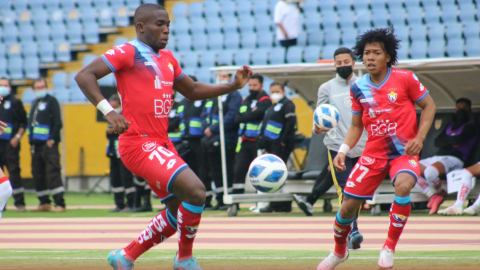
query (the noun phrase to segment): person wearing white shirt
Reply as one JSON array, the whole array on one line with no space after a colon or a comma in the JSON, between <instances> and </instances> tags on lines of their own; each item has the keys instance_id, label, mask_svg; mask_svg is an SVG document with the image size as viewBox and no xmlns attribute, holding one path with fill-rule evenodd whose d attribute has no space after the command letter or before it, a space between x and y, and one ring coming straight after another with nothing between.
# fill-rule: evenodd
<instances>
[{"instance_id":1,"label":"person wearing white shirt","mask_svg":"<svg viewBox=\"0 0 480 270\"><path fill-rule=\"evenodd\" d=\"M277 26L276 35L276 39L280 41L280 45L288 49L288 47L296 45L300 29L300 12L297 4L292 0L280 0L276 5L274 11L274 21Z\"/></svg>"}]
</instances>

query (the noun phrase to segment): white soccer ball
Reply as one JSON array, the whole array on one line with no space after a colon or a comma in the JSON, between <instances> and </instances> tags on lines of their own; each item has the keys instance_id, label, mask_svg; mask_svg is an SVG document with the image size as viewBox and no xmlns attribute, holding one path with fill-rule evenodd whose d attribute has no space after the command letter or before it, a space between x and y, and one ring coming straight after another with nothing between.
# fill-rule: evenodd
<instances>
[{"instance_id":1,"label":"white soccer ball","mask_svg":"<svg viewBox=\"0 0 480 270\"><path fill-rule=\"evenodd\" d=\"M250 165L247 175L248 179L255 188L259 191L266 193L272 193L280 189L284 184L286 180L288 173L287 168L285 164L282 159L275 155L271 154L264 154L254 159Z\"/></svg>"},{"instance_id":2,"label":"white soccer ball","mask_svg":"<svg viewBox=\"0 0 480 270\"><path fill-rule=\"evenodd\" d=\"M335 128L337 125L340 117L337 108L329 104L322 104L315 109L314 114L314 122L315 124L318 128L329 129Z\"/></svg>"}]
</instances>

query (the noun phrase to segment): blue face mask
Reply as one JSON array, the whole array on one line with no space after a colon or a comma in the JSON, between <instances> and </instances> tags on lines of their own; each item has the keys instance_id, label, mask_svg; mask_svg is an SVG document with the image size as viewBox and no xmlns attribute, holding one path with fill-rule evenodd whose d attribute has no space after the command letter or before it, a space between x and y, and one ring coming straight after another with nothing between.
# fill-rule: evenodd
<instances>
[{"instance_id":1,"label":"blue face mask","mask_svg":"<svg viewBox=\"0 0 480 270\"><path fill-rule=\"evenodd\" d=\"M43 98L48 94L48 90L39 90L34 92L37 97L39 98Z\"/></svg>"},{"instance_id":2,"label":"blue face mask","mask_svg":"<svg viewBox=\"0 0 480 270\"><path fill-rule=\"evenodd\" d=\"M0 87L0 96L5 97L9 95L10 93L10 88L8 87Z\"/></svg>"}]
</instances>

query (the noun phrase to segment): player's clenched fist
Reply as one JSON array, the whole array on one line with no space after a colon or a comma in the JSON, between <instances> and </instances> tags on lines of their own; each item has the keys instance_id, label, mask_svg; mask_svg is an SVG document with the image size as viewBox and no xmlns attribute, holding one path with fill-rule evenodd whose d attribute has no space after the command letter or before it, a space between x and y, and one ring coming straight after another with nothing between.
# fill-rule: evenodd
<instances>
[{"instance_id":1,"label":"player's clenched fist","mask_svg":"<svg viewBox=\"0 0 480 270\"><path fill-rule=\"evenodd\" d=\"M342 172L346 170L345 161L345 154L341 152L338 152L338 153L334 159L333 164L336 169L338 172Z\"/></svg>"},{"instance_id":2,"label":"player's clenched fist","mask_svg":"<svg viewBox=\"0 0 480 270\"><path fill-rule=\"evenodd\" d=\"M405 149L405 154L408 156L413 156L418 155L423 147L423 142L422 140L418 138L414 138L407 143L404 149Z\"/></svg>"},{"instance_id":3,"label":"player's clenched fist","mask_svg":"<svg viewBox=\"0 0 480 270\"><path fill-rule=\"evenodd\" d=\"M126 120L123 116L114 111L111 112L106 115L106 117L107 121L112 125L115 133L117 134L121 134L125 132L128 128L131 123Z\"/></svg>"},{"instance_id":4,"label":"player's clenched fist","mask_svg":"<svg viewBox=\"0 0 480 270\"><path fill-rule=\"evenodd\" d=\"M236 88L239 89L243 88L246 84L248 80L253 74L253 73L250 67L245 65L238 69L236 73L234 82L233 82Z\"/></svg>"}]
</instances>

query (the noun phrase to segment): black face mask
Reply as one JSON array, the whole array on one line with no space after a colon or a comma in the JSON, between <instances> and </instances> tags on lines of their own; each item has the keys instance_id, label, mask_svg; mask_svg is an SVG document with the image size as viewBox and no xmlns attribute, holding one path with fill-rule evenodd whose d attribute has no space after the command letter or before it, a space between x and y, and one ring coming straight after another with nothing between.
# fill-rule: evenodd
<instances>
[{"instance_id":1,"label":"black face mask","mask_svg":"<svg viewBox=\"0 0 480 270\"><path fill-rule=\"evenodd\" d=\"M463 122L469 119L469 111L461 109L456 111L456 120L460 122Z\"/></svg>"},{"instance_id":2,"label":"black face mask","mask_svg":"<svg viewBox=\"0 0 480 270\"><path fill-rule=\"evenodd\" d=\"M250 94L250 97L254 97L258 95L259 91L251 90L249 90Z\"/></svg>"},{"instance_id":3,"label":"black face mask","mask_svg":"<svg viewBox=\"0 0 480 270\"><path fill-rule=\"evenodd\" d=\"M339 76L344 79L346 80L351 75L353 71L352 66L343 66L341 67L337 67L336 70Z\"/></svg>"}]
</instances>

